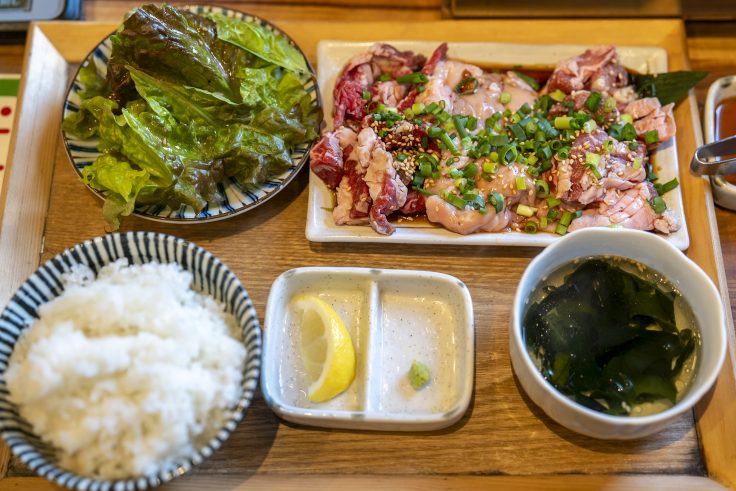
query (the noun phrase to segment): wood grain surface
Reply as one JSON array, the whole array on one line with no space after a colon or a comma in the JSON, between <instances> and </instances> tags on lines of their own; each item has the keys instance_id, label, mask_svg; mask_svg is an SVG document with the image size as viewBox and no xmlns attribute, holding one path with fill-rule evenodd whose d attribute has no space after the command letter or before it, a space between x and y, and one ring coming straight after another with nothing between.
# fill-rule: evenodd
<instances>
[{"instance_id":1,"label":"wood grain surface","mask_svg":"<svg viewBox=\"0 0 736 491\"><path fill-rule=\"evenodd\" d=\"M331 475L354 475L344 485L366 483L358 474L416 477L415 486L422 487L422 475L442 475L659 474L701 476L706 473L691 413L682 417L669 429L652 437L631 442L603 442L577 435L550 421L524 394L513 375L508 358L507 338L510 306L520 274L538 250L526 248L393 246L358 244L310 244L304 237L306 214L306 172L302 175L267 204L242 216L213 224L176 227L133 218L125 222L123 230L153 230L182 236L212 250L236 272L248 290L262 319L270 283L284 270L298 266L360 266L434 270L458 276L471 288L476 318L476 375L474 396L469 411L459 423L444 431L406 434L324 430L279 422L258 395L247 417L219 452L176 485L186 487L188 482L235 488L250 476L313 474L318 484L328 483ZM314 62L314 44L329 31L330 37L349 39L412 38L460 40L534 41L521 31L521 22L462 22L337 25L319 22L279 23L302 45ZM82 240L106 233L99 200L80 184L57 137L50 198L41 261ZM667 46L673 70L685 64L682 24L675 21L570 23L541 21L530 28L540 42L561 42L573 28L593 44L620 40L622 44ZM112 25L47 24L42 27L64 59L77 63ZM687 202L697 206L687 212L693 245L689 253L713 275L714 264L707 220L703 220L702 181L682 175ZM676 110L679 129L678 148L683 155L694 143L690 101ZM28 471L11 461L8 476L28 475ZM78 34L72 39L66 35L70 29ZM693 201L688 198L696 192L702 195ZM19 180L11 170L11 183ZM688 484L711 482L695 480Z\"/></svg>"}]
</instances>

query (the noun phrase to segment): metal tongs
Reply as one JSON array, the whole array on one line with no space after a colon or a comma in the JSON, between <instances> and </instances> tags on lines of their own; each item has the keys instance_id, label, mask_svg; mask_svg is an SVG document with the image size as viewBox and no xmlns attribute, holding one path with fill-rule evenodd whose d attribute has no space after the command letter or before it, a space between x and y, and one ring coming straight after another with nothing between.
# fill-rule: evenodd
<instances>
[{"instance_id":1,"label":"metal tongs","mask_svg":"<svg viewBox=\"0 0 736 491\"><path fill-rule=\"evenodd\" d=\"M729 155L736 155L736 136L732 136L712 143L701 146L696 150L690 165L691 173L697 176L710 175L723 175L736 174L736 158L721 159L722 156Z\"/></svg>"}]
</instances>

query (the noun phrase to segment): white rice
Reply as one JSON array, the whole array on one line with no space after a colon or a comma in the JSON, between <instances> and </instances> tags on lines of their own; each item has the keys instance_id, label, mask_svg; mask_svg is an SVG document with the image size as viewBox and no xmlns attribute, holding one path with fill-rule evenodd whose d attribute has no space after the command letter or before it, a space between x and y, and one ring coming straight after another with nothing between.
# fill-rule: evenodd
<instances>
[{"instance_id":1,"label":"white rice","mask_svg":"<svg viewBox=\"0 0 736 491\"><path fill-rule=\"evenodd\" d=\"M29 421L37 435L58 449L59 465L80 475L106 479L127 478L152 474L190 456L217 433L241 396L242 371L246 354L235 320L214 299L190 290L192 276L177 265L153 263L128 267L126 259L102 268L95 281L91 272L79 269L65 278L66 286L64 294L39 308L40 318L26 330L13 351L5 377L12 401L19 405L21 415Z\"/></svg>"}]
</instances>

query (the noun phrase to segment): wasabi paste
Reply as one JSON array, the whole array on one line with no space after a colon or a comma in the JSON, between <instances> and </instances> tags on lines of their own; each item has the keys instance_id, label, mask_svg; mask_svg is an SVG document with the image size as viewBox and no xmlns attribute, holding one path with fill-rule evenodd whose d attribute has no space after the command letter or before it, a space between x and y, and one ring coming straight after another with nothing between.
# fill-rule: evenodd
<instances>
[{"instance_id":1,"label":"wasabi paste","mask_svg":"<svg viewBox=\"0 0 736 491\"><path fill-rule=\"evenodd\" d=\"M428 367L422 363L414 360L408 373L408 376L410 383L415 390L420 390L429 382L430 378L430 372Z\"/></svg>"}]
</instances>

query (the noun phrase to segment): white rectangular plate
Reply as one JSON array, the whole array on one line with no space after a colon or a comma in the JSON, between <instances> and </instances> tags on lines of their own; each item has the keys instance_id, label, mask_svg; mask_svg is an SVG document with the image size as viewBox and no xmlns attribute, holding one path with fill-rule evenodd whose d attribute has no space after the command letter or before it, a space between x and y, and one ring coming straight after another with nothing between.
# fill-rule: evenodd
<instances>
[{"instance_id":1,"label":"white rectangular plate","mask_svg":"<svg viewBox=\"0 0 736 491\"><path fill-rule=\"evenodd\" d=\"M310 267L289 270L277 278L270 291L264 325L265 330L261 389L267 403L280 417L293 422L317 426L372 430L411 431L429 431L446 427L458 421L467 410L474 383L474 327L472 301L467 287L455 277L435 272L379 269ZM309 293L328 303L340 317L351 337L356 357L355 377L347 389L329 401L316 403L307 399L308 379L301 356L300 341L301 317L293 305L294 296ZM414 359L425 364L430 369L430 382L418 391L411 387L407 375Z\"/></svg>"},{"instance_id":2,"label":"white rectangular plate","mask_svg":"<svg viewBox=\"0 0 736 491\"><path fill-rule=\"evenodd\" d=\"M543 247L553 243L559 236L547 233L529 234L518 232L488 233L483 232L463 236L430 224L425 221L415 224L409 221L397 222L395 232L388 236L378 234L368 226L339 226L334 223L331 211L334 205L334 195L318 177L310 172L309 196L306 231L307 239L317 242L371 242L464 245L530 246ZM533 66L554 66L558 61L580 54L591 46L579 45L535 45L492 43L449 43L448 57L472 63L485 64ZM354 55L367 49L374 43L366 42L322 41L317 45L318 81L321 92L327 129L332 130L333 91L335 80L345 63ZM627 68L642 73L659 73L667 71L667 55L664 49L656 47L619 47L618 51L622 62ZM679 175L675 138L660 147L653 156L661 182L666 182ZM664 237L681 250L687 249L689 243L680 187L664 195L667 206L679 214L682 224L680 230ZM429 56L439 43L424 41L387 41L401 50L411 50Z\"/></svg>"}]
</instances>

